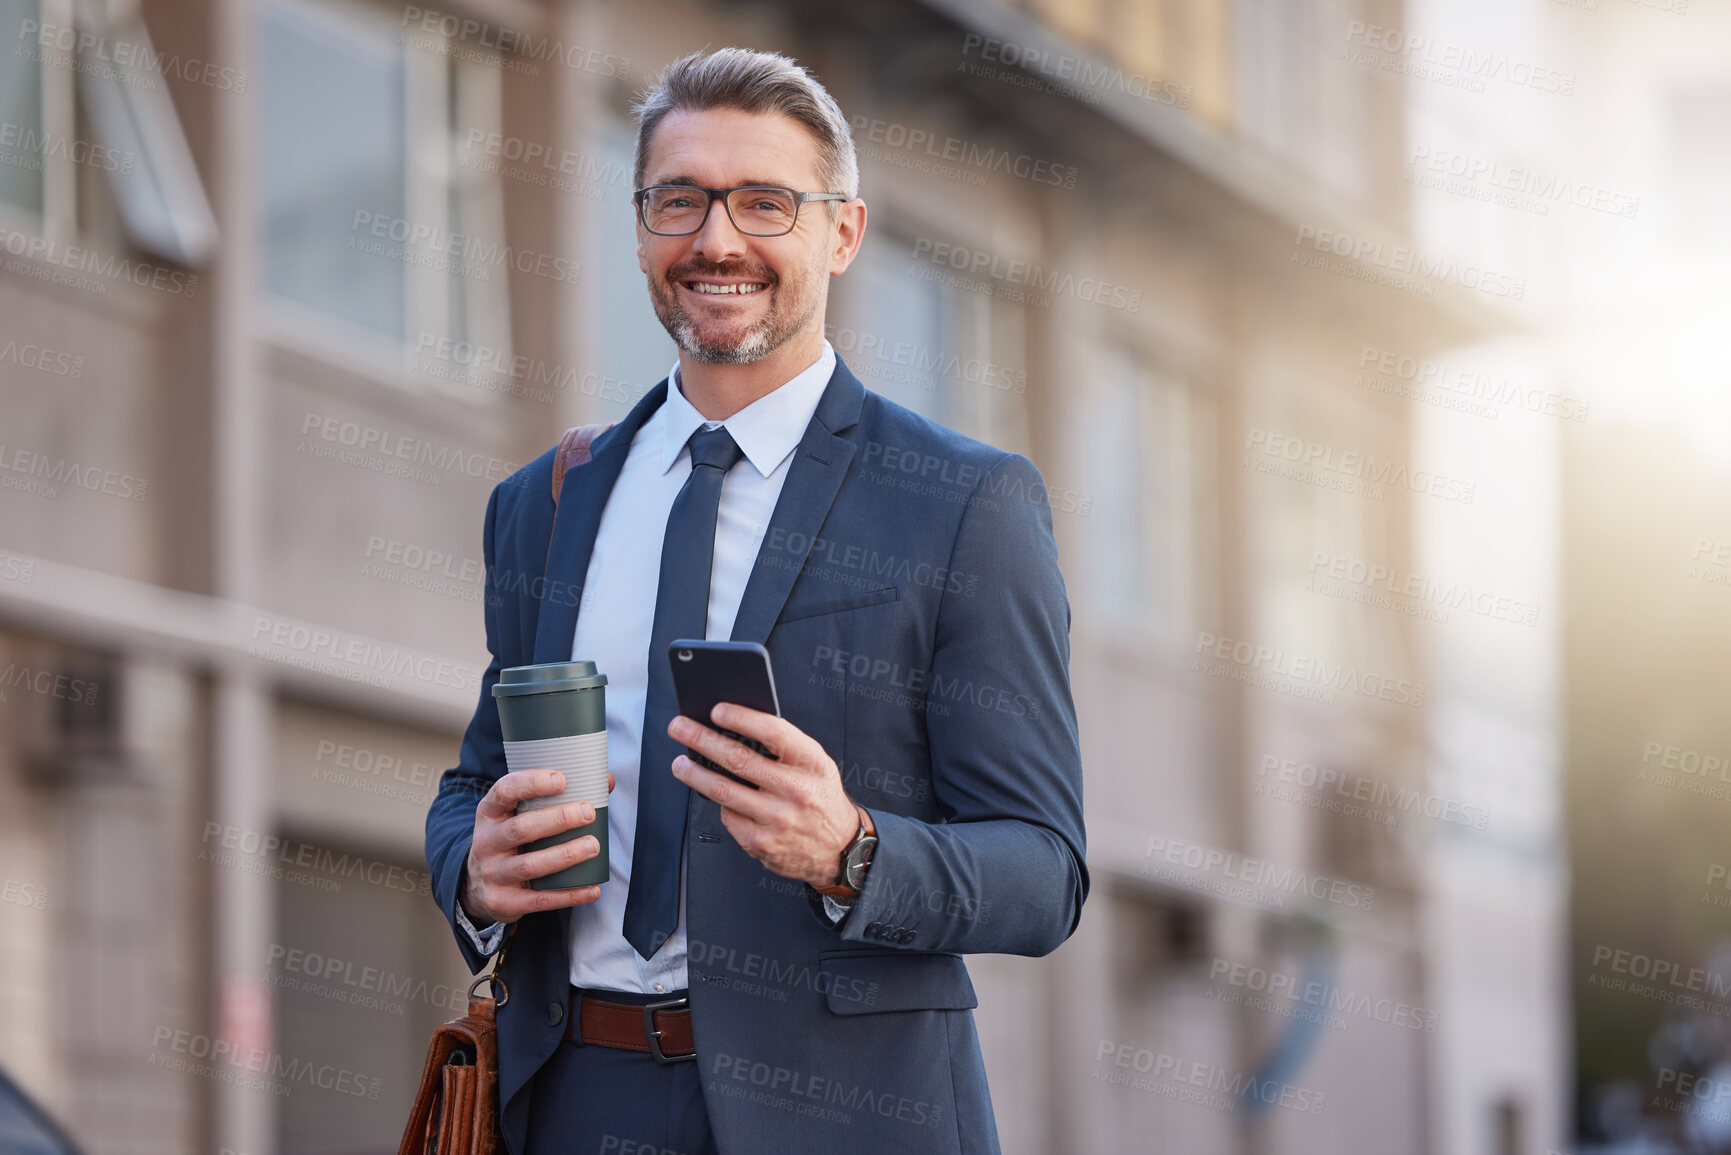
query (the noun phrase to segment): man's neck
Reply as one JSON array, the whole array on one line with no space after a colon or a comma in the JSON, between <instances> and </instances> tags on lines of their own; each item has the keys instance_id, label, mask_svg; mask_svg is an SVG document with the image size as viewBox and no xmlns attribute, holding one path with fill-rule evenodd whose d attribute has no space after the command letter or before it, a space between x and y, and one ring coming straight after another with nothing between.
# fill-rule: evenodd
<instances>
[{"instance_id":1,"label":"man's neck","mask_svg":"<svg viewBox=\"0 0 1731 1155\"><path fill-rule=\"evenodd\" d=\"M680 390L686 399L708 421L722 421L785 384L815 363L823 354L823 335L821 330L808 335L794 338L761 360L744 364L712 364L694 361L681 353L679 369Z\"/></svg>"}]
</instances>

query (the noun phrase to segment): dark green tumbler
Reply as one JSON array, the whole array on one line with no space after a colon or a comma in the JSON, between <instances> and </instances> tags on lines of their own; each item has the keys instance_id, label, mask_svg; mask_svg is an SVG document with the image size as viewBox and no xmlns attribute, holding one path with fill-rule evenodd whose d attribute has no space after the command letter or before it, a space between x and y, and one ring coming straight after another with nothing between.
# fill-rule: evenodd
<instances>
[{"instance_id":1,"label":"dark green tumbler","mask_svg":"<svg viewBox=\"0 0 1731 1155\"><path fill-rule=\"evenodd\" d=\"M590 834L600 842L596 857L529 881L532 889L564 889L607 882L609 876L608 779L604 690L607 680L592 661L567 661L505 668L492 690L497 707L508 769L556 769L565 775L565 789L560 794L536 797L519 804L518 812L579 801L591 802L597 815L593 822L523 845L521 853L544 849Z\"/></svg>"}]
</instances>

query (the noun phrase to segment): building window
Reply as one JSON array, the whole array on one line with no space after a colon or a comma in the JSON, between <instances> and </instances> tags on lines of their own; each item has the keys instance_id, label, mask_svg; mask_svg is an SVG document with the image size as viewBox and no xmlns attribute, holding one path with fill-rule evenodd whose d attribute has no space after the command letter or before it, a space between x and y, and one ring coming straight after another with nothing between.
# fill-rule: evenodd
<instances>
[{"instance_id":1,"label":"building window","mask_svg":"<svg viewBox=\"0 0 1731 1155\"><path fill-rule=\"evenodd\" d=\"M1387 145L1394 152L1400 146L1388 140L1377 110L1401 106L1404 79L1377 66L1380 54L1340 44L1347 13L1332 0L1249 0L1238 6L1234 30L1236 66L1233 126L1241 137L1360 208L1373 208L1375 151ZM1343 65L1349 55L1360 63Z\"/></svg>"},{"instance_id":2,"label":"building window","mask_svg":"<svg viewBox=\"0 0 1731 1155\"><path fill-rule=\"evenodd\" d=\"M1376 604L1389 595L1372 580L1372 573L1408 573L1389 519L1401 495L1386 485L1360 493L1333 488L1341 472L1295 466L1290 462L1255 450L1245 463L1277 462L1288 474L1251 472L1244 484L1256 510L1257 530L1250 538L1251 568L1255 574L1256 642L1282 651L1292 661L1303 659L1324 671L1373 672L1385 678L1417 681L1409 618L1396 607ZM1368 426L1331 428L1321 414L1293 413L1289 423L1293 431L1279 430L1298 443L1349 447L1375 461L1392 462L1400 452L1397 430ZM1335 700L1370 706L1379 699L1335 686Z\"/></svg>"},{"instance_id":3,"label":"building window","mask_svg":"<svg viewBox=\"0 0 1731 1155\"><path fill-rule=\"evenodd\" d=\"M667 375L679 352L656 314L636 253L635 209L631 201L635 140L634 130L624 122L611 119L599 133L597 157L586 158L582 194L593 201L593 208L584 215L588 224L584 278L587 313L595 321L584 345L593 351L591 367L600 380L584 380L583 389L600 400L599 417L606 420L620 420L643 394Z\"/></svg>"},{"instance_id":4,"label":"building window","mask_svg":"<svg viewBox=\"0 0 1731 1155\"><path fill-rule=\"evenodd\" d=\"M1089 471L1089 490L1094 493L1090 570L1095 604L1107 617L1136 620L1151 607L1146 562L1148 550L1144 468L1150 460L1141 430L1146 417L1142 382L1135 366L1123 352L1115 349L1106 357L1106 365L1091 395L1085 457Z\"/></svg>"},{"instance_id":5,"label":"building window","mask_svg":"<svg viewBox=\"0 0 1731 1155\"><path fill-rule=\"evenodd\" d=\"M500 130L500 80L496 67L398 41L397 29L384 9L316 0L265 0L258 27L262 70L264 285L278 305L410 349L430 336L506 352L508 261L491 259L506 251L498 174L459 164L462 143L473 133Z\"/></svg>"},{"instance_id":6,"label":"building window","mask_svg":"<svg viewBox=\"0 0 1731 1155\"><path fill-rule=\"evenodd\" d=\"M868 228L859 253L843 278L848 284L847 323L828 326L828 335L837 352L867 388L933 420L950 425L952 417L944 368L946 357L956 354L951 337L952 307L946 287L907 274L920 267L911 261L914 243L903 235L875 233Z\"/></svg>"},{"instance_id":7,"label":"building window","mask_svg":"<svg viewBox=\"0 0 1731 1155\"><path fill-rule=\"evenodd\" d=\"M1176 895L1156 894L1121 879L1109 892L1114 1001L1121 1008L1131 1008L1156 998L1164 984L1186 970L1192 971L1210 956L1212 933L1206 907Z\"/></svg>"},{"instance_id":8,"label":"building window","mask_svg":"<svg viewBox=\"0 0 1731 1155\"><path fill-rule=\"evenodd\" d=\"M1198 561L1195 519L1194 407L1186 387L1152 368L1142 357L1122 346L1107 346L1085 395L1084 412L1076 427L1080 439L1074 457L1085 480L1080 487L1092 500L1087 524L1089 601L1105 628L1167 643L1178 639L1195 616L1191 576Z\"/></svg>"},{"instance_id":9,"label":"building window","mask_svg":"<svg viewBox=\"0 0 1731 1155\"><path fill-rule=\"evenodd\" d=\"M0 54L0 210L20 218L20 227L54 242L80 241L88 248L91 223L80 219L79 204L89 207L85 182L105 176L126 240L142 253L188 267L200 266L213 254L218 240L214 218L164 78L163 55L158 52L136 6L83 5L75 16L71 0L0 0L0 35L14 47ZM221 70L224 83L237 84L231 69Z\"/></svg>"},{"instance_id":10,"label":"building window","mask_svg":"<svg viewBox=\"0 0 1731 1155\"><path fill-rule=\"evenodd\" d=\"M45 236L69 237L74 233L76 207L74 150L68 144L76 138L73 54L50 43L42 45L41 27L71 27L72 7L69 0L0 0L0 26L13 48L0 52L0 203L21 215L31 228Z\"/></svg>"}]
</instances>

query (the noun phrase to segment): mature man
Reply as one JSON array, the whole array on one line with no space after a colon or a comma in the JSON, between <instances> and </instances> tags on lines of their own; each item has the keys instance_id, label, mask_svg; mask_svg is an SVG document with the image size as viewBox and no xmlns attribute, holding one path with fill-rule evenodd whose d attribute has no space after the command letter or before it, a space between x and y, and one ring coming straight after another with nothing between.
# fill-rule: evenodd
<instances>
[{"instance_id":1,"label":"mature man","mask_svg":"<svg viewBox=\"0 0 1731 1155\"><path fill-rule=\"evenodd\" d=\"M1049 954L1075 929L1087 892L1078 736L1067 674L1069 612L1041 476L1027 459L961 436L865 390L823 337L828 285L856 256L866 222L849 125L833 99L805 70L780 55L728 49L677 60L637 108L637 252L656 311L680 350L674 369L567 474L555 508L549 452L493 491L484 525L490 665L457 767L445 773L426 825L435 894L473 971L483 968L509 922L519 924L502 966L510 997L499 1012L500 1098L507 1148L522 1152L988 1152L998 1148L963 953ZM562 789L554 770L505 771L493 686L504 666L592 658L607 677L610 879L605 885L539 892L526 881L598 854L593 837L524 854L521 845L594 819L585 802L514 814L518 802ZM783 717L722 705L711 719L676 719L664 642L673 635L758 641L770 650ZM544 573L576 596L538 598L497 575ZM692 763L686 745L734 771L756 790ZM769 759L707 727L708 722L764 743Z\"/></svg>"}]
</instances>

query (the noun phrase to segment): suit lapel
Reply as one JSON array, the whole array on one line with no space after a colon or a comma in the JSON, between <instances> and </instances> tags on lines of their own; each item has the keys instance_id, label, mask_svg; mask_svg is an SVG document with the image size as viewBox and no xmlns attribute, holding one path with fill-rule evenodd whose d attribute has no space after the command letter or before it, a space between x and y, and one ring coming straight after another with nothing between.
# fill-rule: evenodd
<instances>
[{"instance_id":1,"label":"suit lapel","mask_svg":"<svg viewBox=\"0 0 1731 1155\"><path fill-rule=\"evenodd\" d=\"M731 640L765 642L789 595L792 586L835 499L857 447L856 441L838 434L856 426L866 390L837 355L837 365L797 448L764 540L782 540L801 548L767 557L761 544L735 620Z\"/></svg>"},{"instance_id":2,"label":"suit lapel","mask_svg":"<svg viewBox=\"0 0 1731 1155\"><path fill-rule=\"evenodd\" d=\"M625 418L597 438L591 448L592 460L568 470L555 514L548 555L546 575L548 587L556 579L565 581L576 593L570 598L543 597L536 627L533 663L569 661L578 609L603 510L639 428L665 399L668 382L665 378L641 398Z\"/></svg>"}]
</instances>

